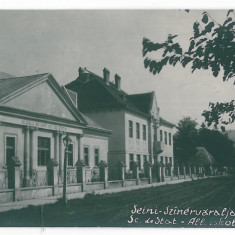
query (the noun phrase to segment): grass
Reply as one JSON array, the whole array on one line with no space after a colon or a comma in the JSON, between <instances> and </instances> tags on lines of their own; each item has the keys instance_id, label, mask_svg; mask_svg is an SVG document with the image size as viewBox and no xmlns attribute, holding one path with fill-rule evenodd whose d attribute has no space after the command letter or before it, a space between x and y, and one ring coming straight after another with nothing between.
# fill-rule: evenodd
<instances>
[{"instance_id":1,"label":"grass","mask_svg":"<svg viewBox=\"0 0 235 235\"><path fill-rule=\"evenodd\" d=\"M84 199L79 199L69 200L67 208L59 201L54 204L50 204L42 206L32 206L22 209L0 213L0 226L46 226L44 227L54 226L58 227L61 226L65 227L70 226L133 226L172 226L176 227L189 226L197 226L194 224L183 224L179 223L176 225L164 224L128 223L130 220L131 211L134 205L138 205L138 207L153 208L157 208L162 211L167 207L185 209L189 207L193 209L206 209L221 210L226 207L235 210L235 177L224 177L220 178L213 178L171 185L167 185L111 194L97 195L87 194ZM164 221L168 220L171 221L173 217L180 221L184 217L176 216L165 216ZM214 223L207 225L213 218L207 217L207 224L204 224L205 227L216 227ZM142 223L150 216L148 215L138 215L138 217ZM156 214L150 218L156 218ZM220 217L215 218L219 219Z\"/></svg>"}]
</instances>

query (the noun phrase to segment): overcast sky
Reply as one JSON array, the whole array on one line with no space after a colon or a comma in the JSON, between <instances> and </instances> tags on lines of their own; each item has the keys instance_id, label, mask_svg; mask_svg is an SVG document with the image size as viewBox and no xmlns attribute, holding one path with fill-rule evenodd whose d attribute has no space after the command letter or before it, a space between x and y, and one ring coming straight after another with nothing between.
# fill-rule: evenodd
<instances>
[{"instance_id":1,"label":"overcast sky","mask_svg":"<svg viewBox=\"0 0 235 235\"><path fill-rule=\"evenodd\" d=\"M196 71L193 75L189 69L185 69L180 66L174 68L166 66L159 75L153 75L144 68L142 53L142 40L144 36L156 42L163 42L169 33L179 35L177 39L182 45L187 46L192 33L192 26L195 19L201 19L202 11L191 11L187 13L182 10L147 10L143 11L131 10L102 10L38 11L0 11L0 30L1 34L0 41L0 71L17 76L21 76L47 72L51 73L59 83L64 85L77 77L79 67L85 67L101 76L104 66L111 71L111 81L116 73L122 77L121 83L122 89L130 93L139 93L155 90L162 117L176 124L184 116L190 116L200 122L204 120L201 114L207 108L210 101L227 101L234 98L235 88L231 83L222 83L222 75L215 79L209 71ZM215 20L222 21L225 17L226 11L208 11Z\"/></svg>"}]
</instances>

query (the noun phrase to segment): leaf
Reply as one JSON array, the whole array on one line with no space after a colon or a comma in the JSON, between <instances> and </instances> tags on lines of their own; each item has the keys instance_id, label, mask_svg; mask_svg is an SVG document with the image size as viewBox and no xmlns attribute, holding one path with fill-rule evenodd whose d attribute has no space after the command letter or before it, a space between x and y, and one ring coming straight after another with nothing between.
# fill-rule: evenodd
<instances>
[{"instance_id":1,"label":"leaf","mask_svg":"<svg viewBox=\"0 0 235 235\"><path fill-rule=\"evenodd\" d=\"M217 77L219 72L220 71L214 71L213 74L214 77Z\"/></svg>"},{"instance_id":2,"label":"leaf","mask_svg":"<svg viewBox=\"0 0 235 235\"><path fill-rule=\"evenodd\" d=\"M224 26L229 22L232 21L232 18L230 17L228 18L224 21L223 27Z\"/></svg>"},{"instance_id":3,"label":"leaf","mask_svg":"<svg viewBox=\"0 0 235 235\"><path fill-rule=\"evenodd\" d=\"M200 39L199 42L196 43L196 46L200 45L202 43L208 39L206 38L202 38L204 39Z\"/></svg>"},{"instance_id":4,"label":"leaf","mask_svg":"<svg viewBox=\"0 0 235 235\"><path fill-rule=\"evenodd\" d=\"M195 41L193 40L191 40L189 50L188 48L188 53L191 54L191 52L195 45Z\"/></svg>"},{"instance_id":5,"label":"leaf","mask_svg":"<svg viewBox=\"0 0 235 235\"><path fill-rule=\"evenodd\" d=\"M196 39L199 35L199 23L197 22L195 22L193 26L194 32L194 36Z\"/></svg>"},{"instance_id":6,"label":"leaf","mask_svg":"<svg viewBox=\"0 0 235 235\"><path fill-rule=\"evenodd\" d=\"M227 13L226 17L227 16L228 18L228 16L232 11L233 13L233 9L230 9Z\"/></svg>"},{"instance_id":7,"label":"leaf","mask_svg":"<svg viewBox=\"0 0 235 235\"><path fill-rule=\"evenodd\" d=\"M189 57L185 56L182 61L181 63L184 68L189 62L193 60L191 57Z\"/></svg>"},{"instance_id":8,"label":"leaf","mask_svg":"<svg viewBox=\"0 0 235 235\"><path fill-rule=\"evenodd\" d=\"M150 62L151 61L147 58L145 58L144 61L144 65L145 69L149 66Z\"/></svg>"},{"instance_id":9,"label":"leaf","mask_svg":"<svg viewBox=\"0 0 235 235\"><path fill-rule=\"evenodd\" d=\"M167 42L169 43L173 43L172 39L173 39L179 35L173 35L173 37L170 33L168 36L168 38Z\"/></svg>"},{"instance_id":10,"label":"leaf","mask_svg":"<svg viewBox=\"0 0 235 235\"><path fill-rule=\"evenodd\" d=\"M169 60L169 64L172 65L175 59L175 55L174 55L170 57Z\"/></svg>"},{"instance_id":11,"label":"leaf","mask_svg":"<svg viewBox=\"0 0 235 235\"><path fill-rule=\"evenodd\" d=\"M205 28L205 29L207 32L211 32L211 31L214 26L214 22L210 22Z\"/></svg>"},{"instance_id":12,"label":"leaf","mask_svg":"<svg viewBox=\"0 0 235 235\"><path fill-rule=\"evenodd\" d=\"M202 20L202 21L205 25L208 21L208 16L206 12L204 12Z\"/></svg>"}]
</instances>

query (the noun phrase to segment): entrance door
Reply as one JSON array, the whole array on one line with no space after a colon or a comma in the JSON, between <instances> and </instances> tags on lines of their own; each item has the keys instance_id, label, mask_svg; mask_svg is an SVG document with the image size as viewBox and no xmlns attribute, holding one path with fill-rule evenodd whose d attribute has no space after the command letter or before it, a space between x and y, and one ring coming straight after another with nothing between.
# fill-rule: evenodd
<instances>
[{"instance_id":1,"label":"entrance door","mask_svg":"<svg viewBox=\"0 0 235 235\"><path fill-rule=\"evenodd\" d=\"M15 142L15 137L8 137L10 136L6 137L6 163L8 170L8 188L12 188L14 184L14 174L13 167L9 164L11 163L11 159L14 155L15 157L15 145L16 147Z\"/></svg>"}]
</instances>

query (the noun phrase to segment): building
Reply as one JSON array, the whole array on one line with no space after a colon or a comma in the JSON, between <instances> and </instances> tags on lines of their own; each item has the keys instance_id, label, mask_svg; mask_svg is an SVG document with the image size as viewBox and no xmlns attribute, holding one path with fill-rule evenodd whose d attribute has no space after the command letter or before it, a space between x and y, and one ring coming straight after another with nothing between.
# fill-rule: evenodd
<instances>
[{"instance_id":1,"label":"building","mask_svg":"<svg viewBox=\"0 0 235 235\"><path fill-rule=\"evenodd\" d=\"M108 138L111 132L103 128L88 117L80 112L70 98L72 94L68 95L67 91L59 85L50 73L36 75L21 77L10 77L0 79L0 181L1 189L12 187L11 183L14 176L10 170L11 162L14 160L18 162L20 167L20 187L35 187L48 185L48 165L51 159L58 164L58 184L62 184L63 167L65 148L63 142L63 138L68 134L73 142L68 147L68 183L76 182L76 163L80 160L85 162L86 166L86 182L99 180L99 166L100 161L107 162L108 144Z\"/></svg>"},{"instance_id":2,"label":"building","mask_svg":"<svg viewBox=\"0 0 235 235\"><path fill-rule=\"evenodd\" d=\"M79 75L77 79L66 85L66 88L77 93L78 101L78 109L104 127L112 130L112 135L110 136L108 160L109 168L109 176L114 179L117 178L117 163L121 161L126 167L127 176L133 172L132 168L133 162L137 163L140 170L140 174L144 174L144 162L147 161L153 163L160 161L160 153L163 158L163 162L173 162L173 129L174 125L164 120L159 117L159 110L154 92L143 94L128 95L121 87L121 77L116 74L114 83L110 81L110 72L105 67L103 71L103 78L89 71L85 68L79 68Z\"/></svg>"},{"instance_id":3,"label":"building","mask_svg":"<svg viewBox=\"0 0 235 235\"><path fill-rule=\"evenodd\" d=\"M171 123L160 117L160 110L157 104L155 92L154 91L149 93L137 94L129 95L129 99L144 113L148 114L151 118L150 117L148 125L149 133L149 139L150 161L151 163L160 162L166 164L170 163L173 167L174 163L173 148L173 139L174 129L175 125Z\"/></svg>"},{"instance_id":4,"label":"building","mask_svg":"<svg viewBox=\"0 0 235 235\"><path fill-rule=\"evenodd\" d=\"M215 175L217 171L216 164L216 162L213 156L209 153L205 147L196 147L196 151L195 153L190 160L190 163L188 163L192 166L197 166L194 168L196 168L194 173L198 173L196 172L200 170L199 166L200 168L201 166L203 170L202 170L204 174L209 175Z\"/></svg>"}]
</instances>

